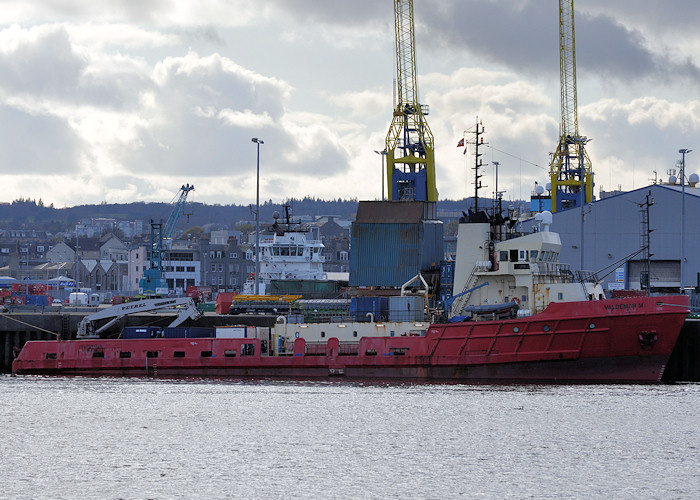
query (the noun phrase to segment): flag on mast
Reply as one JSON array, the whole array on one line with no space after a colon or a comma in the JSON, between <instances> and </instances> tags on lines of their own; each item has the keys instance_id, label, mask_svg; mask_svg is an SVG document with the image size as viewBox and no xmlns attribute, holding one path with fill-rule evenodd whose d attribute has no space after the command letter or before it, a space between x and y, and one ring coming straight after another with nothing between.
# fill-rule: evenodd
<instances>
[{"instance_id":1,"label":"flag on mast","mask_svg":"<svg viewBox=\"0 0 700 500\"><path fill-rule=\"evenodd\" d=\"M464 145L464 138L463 138L458 142L457 147L463 147Z\"/></svg>"}]
</instances>

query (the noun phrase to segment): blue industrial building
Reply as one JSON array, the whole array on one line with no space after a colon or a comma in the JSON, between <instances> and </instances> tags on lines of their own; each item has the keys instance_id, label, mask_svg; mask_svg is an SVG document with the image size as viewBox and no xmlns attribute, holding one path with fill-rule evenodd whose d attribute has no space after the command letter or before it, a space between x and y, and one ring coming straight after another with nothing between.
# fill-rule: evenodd
<instances>
[{"instance_id":1,"label":"blue industrial building","mask_svg":"<svg viewBox=\"0 0 700 500\"><path fill-rule=\"evenodd\" d=\"M644 246L645 233L648 238L650 251L649 284L652 291L677 291L681 288L700 287L700 189L689 185L654 184L646 187L604 198L585 205L582 209L578 207L554 213L551 230L560 234L562 243L559 261L571 264L572 269L581 269L597 272L600 279L607 274L601 281L606 290L613 290L617 288L640 289L640 279L644 270L643 253L634 254ZM536 222L532 219L520 224L520 229L527 232L536 227ZM646 208L648 204L648 233L644 221ZM685 236L682 252L681 244L683 228Z\"/></svg>"}]
</instances>

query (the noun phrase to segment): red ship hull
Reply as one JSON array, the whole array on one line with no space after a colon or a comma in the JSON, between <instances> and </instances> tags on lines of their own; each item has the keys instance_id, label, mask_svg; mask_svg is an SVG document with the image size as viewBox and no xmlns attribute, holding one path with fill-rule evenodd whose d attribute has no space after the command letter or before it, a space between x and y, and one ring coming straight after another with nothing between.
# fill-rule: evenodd
<instances>
[{"instance_id":1,"label":"red ship hull","mask_svg":"<svg viewBox=\"0 0 700 500\"><path fill-rule=\"evenodd\" d=\"M248 338L138 339L51 341L33 341L26 344L13 364L14 374L56 374L98 376L289 377L309 378L339 376L354 378L449 380L478 383L532 382L557 383L658 383L689 311L687 296L660 296L568 303L553 303L542 313L531 317L506 320L432 325L424 337L366 337L353 344L340 344L335 337L322 344L310 344L296 338L292 354L273 356L261 351L261 340Z\"/></svg>"}]
</instances>

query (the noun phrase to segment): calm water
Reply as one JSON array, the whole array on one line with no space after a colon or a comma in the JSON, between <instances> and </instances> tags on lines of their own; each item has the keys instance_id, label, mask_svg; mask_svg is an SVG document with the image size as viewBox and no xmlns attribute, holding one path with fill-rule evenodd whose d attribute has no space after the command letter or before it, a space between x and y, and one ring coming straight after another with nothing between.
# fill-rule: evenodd
<instances>
[{"instance_id":1,"label":"calm water","mask_svg":"<svg viewBox=\"0 0 700 500\"><path fill-rule=\"evenodd\" d=\"M668 386L495 386L334 383L325 382L166 380L13 377L0 376L0 498L491 498L520 497L555 498L700 498L700 384Z\"/></svg>"}]
</instances>

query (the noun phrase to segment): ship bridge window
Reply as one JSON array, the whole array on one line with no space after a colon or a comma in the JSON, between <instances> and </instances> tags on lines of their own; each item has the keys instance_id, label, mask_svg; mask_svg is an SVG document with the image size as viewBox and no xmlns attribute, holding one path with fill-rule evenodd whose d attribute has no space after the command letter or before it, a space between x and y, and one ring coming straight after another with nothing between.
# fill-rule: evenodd
<instances>
[{"instance_id":1,"label":"ship bridge window","mask_svg":"<svg viewBox=\"0 0 700 500\"><path fill-rule=\"evenodd\" d=\"M532 261L536 261L538 256L538 250L531 250L530 253L530 260Z\"/></svg>"},{"instance_id":2,"label":"ship bridge window","mask_svg":"<svg viewBox=\"0 0 700 500\"><path fill-rule=\"evenodd\" d=\"M517 262L518 260L518 250L516 249L511 249L509 255L509 260L512 262Z\"/></svg>"},{"instance_id":3,"label":"ship bridge window","mask_svg":"<svg viewBox=\"0 0 700 500\"><path fill-rule=\"evenodd\" d=\"M527 254L528 254L527 250L518 250L518 261L522 262L527 260Z\"/></svg>"},{"instance_id":4,"label":"ship bridge window","mask_svg":"<svg viewBox=\"0 0 700 500\"><path fill-rule=\"evenodd\" d=\"M500 251L499 258L500 261L503 262L507 262L508 260L508 251Z\"/></svg>"}]
</instances>

